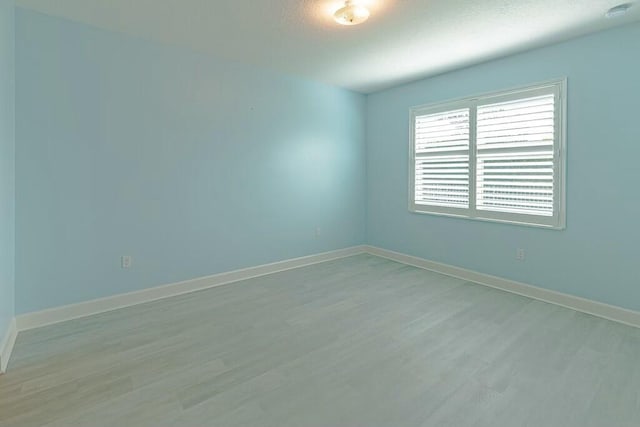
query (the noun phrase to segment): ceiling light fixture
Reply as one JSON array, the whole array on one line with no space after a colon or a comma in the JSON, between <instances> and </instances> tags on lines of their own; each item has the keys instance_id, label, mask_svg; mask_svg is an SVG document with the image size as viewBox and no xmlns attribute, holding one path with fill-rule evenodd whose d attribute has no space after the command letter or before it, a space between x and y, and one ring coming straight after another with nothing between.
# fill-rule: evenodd
<instances>
[{"instance_id":1,"label":"ceiling light fixture","mask_svg":"<svg viewBox=\"0 0 640 427\"><path fill-rule=\"evenodd\" d=\"M626 4L621 4L610 9L606 12L605 16L608 18L616 18L622 16L627 13L627 11L634 5L631 3L624 3Z\"/></svg>"},{"instance_id":2,"label":"ceiling light fixture","mask_svg":"<svg viewBox=\"0 0 640 427\"><path fill-rule=\"evenodd\" d=\"M357 25L366 21L369 17L370 13L368 9L362 5L354 4L354 1L350 0L346 0L344 6L336 11L334 14L334 18L337 23L344 25Z\"/></svg>"}]
</instances>

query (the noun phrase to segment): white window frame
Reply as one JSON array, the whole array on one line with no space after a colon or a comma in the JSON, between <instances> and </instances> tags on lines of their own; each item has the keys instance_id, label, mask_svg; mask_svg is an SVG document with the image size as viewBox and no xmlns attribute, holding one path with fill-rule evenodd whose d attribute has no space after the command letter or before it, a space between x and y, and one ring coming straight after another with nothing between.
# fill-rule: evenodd
<instances>
[{"instance_id":1,"label":"white window frame","mask_svg":"<svg viewBox=\"0 0 640 427\"><path fill-rule=\"evenodd\" d=\"M499 222L563 230L566 226L566 141L567 79L563 78L497 92L493 92L460 99L412 107L410 111L409 185L409 211L414 213L440 215L486 221ZM476 122L478 106L532 97L544 94L554 94L556 107L554 113L554 150L553 167L554 171L553 190L553 216L521 214L476 209L476 171L477 163ZM469 125L469 208L461 208L415 204L415 163L416 159L415 140L415 130L416 118L420 116L450 111L469 107L470 112Z\"/></svg>"}]
</instances>

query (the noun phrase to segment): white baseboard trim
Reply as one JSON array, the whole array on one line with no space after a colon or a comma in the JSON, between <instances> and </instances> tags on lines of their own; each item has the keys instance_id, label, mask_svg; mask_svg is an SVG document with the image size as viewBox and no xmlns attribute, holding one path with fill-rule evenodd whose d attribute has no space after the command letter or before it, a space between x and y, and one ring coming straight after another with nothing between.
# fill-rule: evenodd
<instances>
[{"instance_id":1,"label":"white baseboard trim","mask_svg":"<svg viewBox=\"0 0 640 427\"><path fill-rule=\"evenodd\" d=\"M256 266L160 286L142 290L54 308L18 315L16 319L17 331L23 331L114 310L179 295L206 289L261 276L341 258L364 253L364 246L356 246L348 248Z\"/></svg>"},{"instance_id":2,"label":"white baseboard trim","mask_svg":"<svg viewBox=\"0 0 640 427\"><path fill-rule=\"evenodd\" d=\"M640 312L635 311L571 295L558 292L466 269L376 247L367 245L364 251L370 254L413 266L436 272L468 281L546 302L628 325L640 328Z\"/></svg>"},{"instance_id":3,"label":"white baseboard trim","mask_svg":"<svg viewBox=\"0 0 640 427\"><path fill-rule=\"evenodd\" d=\"M0 363L3 371L6 367L18 332L127 307L224 285L243 280L359 254L366 253L451 276L472 282L554 304L621 323L640 328L640 312L626 309L494 276L462 268L367 245L362 245L308 256L281 261L179 282L132 292L16 316L10 326L0 347Z\"/></svg>"},{"instance_id":4,"label":"white baseboard trim","mask_svg":"<svg viewBox=\"0 0 640 427\"><path fill-rule=\"evenodd\" d=\"M5 334L4 334L0 343L0 373L5 373L9 362L10 358L18 333L16 323L16 318L14 317L11 321Z\"/></svg>"}]
</instances>

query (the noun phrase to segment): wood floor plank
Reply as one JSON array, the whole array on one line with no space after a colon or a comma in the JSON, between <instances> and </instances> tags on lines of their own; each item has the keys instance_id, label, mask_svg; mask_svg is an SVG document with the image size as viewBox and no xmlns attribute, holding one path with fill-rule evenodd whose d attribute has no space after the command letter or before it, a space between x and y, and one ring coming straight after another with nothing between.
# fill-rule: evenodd
<instances>
[{"instance_id":1,"label":"wood floor plank","mask_svg":"<svg viewBox=\"0 0 640 427\"><path fill-rule=\"evenodd\" d=\"M0 378L0 427L213 426L558 426L637 426L640 414L640 330L566 309L372 256L358 255L88 317L19 334L9 372Z\"/></svg>"}]
</instances>

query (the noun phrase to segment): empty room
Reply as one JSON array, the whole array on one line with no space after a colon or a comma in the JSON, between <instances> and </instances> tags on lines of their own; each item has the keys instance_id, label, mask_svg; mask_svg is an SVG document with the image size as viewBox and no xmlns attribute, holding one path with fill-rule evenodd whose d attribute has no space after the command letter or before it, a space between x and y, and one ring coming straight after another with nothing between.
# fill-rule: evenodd
<instances>
[{"instance_id":1,"label":"empty room","mask_svg":"<svg viewBox=\"0 0 640 427\"><path fill-rule=\"evenodd\" d=\"M640 425L640 276L638 265L640 202L640 3L617 0L0 0L0 427L295 427L575 427L636 427Z\"/></svg>"}]
</instances>

